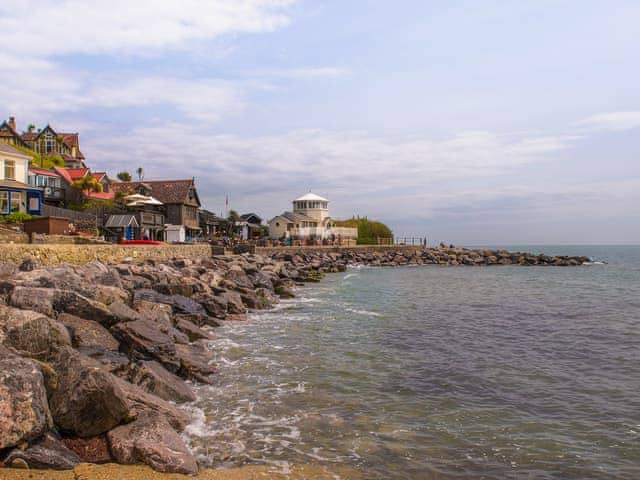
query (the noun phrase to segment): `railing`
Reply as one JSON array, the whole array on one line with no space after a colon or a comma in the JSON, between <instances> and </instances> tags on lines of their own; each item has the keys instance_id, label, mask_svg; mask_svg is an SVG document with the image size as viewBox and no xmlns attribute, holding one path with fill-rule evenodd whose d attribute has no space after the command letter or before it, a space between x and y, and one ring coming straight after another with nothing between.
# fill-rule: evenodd
<instances>
[{"instance_id":1,"label":"railing","mask_svg":"<svg viewBox=\"0 0 640 480\"><path fill-rule=\"evenodd\" d=\"M164 215L155 213L147 212L140 212L140 224L145 225L164 226Z\"/></svg>"},{"instance_id":2,"label":"railing","mask_svg":"<svg viewBox=\"0 0 640 480\"><path fill-rule=\"evenodd\" d=\"M92 213L83 212L74 210L66 209L49 205L43 204L41 210L43 216L51 216L68 218L72 221L76 220L85 221L92 221L95 223L96 219L96 215Z\"/></svg>"}]
</instances>

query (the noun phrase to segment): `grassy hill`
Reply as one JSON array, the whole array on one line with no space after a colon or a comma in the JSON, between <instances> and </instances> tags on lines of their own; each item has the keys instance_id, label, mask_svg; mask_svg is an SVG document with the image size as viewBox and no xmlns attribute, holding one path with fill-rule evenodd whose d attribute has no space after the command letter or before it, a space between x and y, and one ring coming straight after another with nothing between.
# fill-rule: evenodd
<instances>
[{"instance_id":1,"label":"grassy hill","mask_svg":"<svg viewBox=\"0 0 640 480\"><path fill-rule=\"evenodd\" d=\"M335 222L338 227L358 227L358 234L357 245L373 245L378 244L378 239L386 240L393 239L393 232L382 222L370 220L366 218L353 218L348 220L338 221Z\"/></svg>"}]
</instances>

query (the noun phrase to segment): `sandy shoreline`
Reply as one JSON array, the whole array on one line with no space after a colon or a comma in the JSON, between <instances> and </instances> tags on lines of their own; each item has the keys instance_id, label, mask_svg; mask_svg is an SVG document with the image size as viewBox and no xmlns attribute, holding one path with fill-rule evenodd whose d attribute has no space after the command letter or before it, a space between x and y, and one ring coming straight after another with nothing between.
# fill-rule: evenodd
<instances>
[{"instance_id":1,"label":"sandy shoreline","mask_svg":"<svg viewBox=\"0 0 640 480\"><path fill-rule=\"evenodd\" d=\"M80 464L72 470L57 471L51 470L37 470L4 468L0 470L0 479L5 480L181 480L186 479L209 480L299 480L307 479L325 480L357 480L366 478L359 472L350 468L340 467L329 467L310 465L295 465L291 467L290 472L284 473L278 469L267 466L250 466L228 469L207 469L200 471L198 475L193 476L171 473L163 473L157 472L146 466L107 464L102 465L90 464Z\"/></svg>"}]
</instances>

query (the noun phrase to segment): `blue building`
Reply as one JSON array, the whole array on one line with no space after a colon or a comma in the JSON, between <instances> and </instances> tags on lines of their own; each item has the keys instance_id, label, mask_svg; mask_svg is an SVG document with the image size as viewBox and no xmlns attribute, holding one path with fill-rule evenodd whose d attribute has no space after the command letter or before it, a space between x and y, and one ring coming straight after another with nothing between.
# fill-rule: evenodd
<instances>
[{"instance_id":1,"label":"blue building","mask_svg":"<svg viewBox=\"0 0 640 480\"><path fill-rule=\"evenodd\" d=\"M42 203L42 189L28 184L28 168L31 157L23 153L7 144L0 142L0 215L4 216L16 212L22 212L34 215L40 215Z\"/></svg>"}]
</instances>

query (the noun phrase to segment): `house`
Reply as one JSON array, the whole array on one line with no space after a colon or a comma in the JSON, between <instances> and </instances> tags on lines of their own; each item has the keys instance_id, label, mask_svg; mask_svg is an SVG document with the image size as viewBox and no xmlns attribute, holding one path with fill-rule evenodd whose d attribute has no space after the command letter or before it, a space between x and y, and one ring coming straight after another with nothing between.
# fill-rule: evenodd
<instances>
[{"instance_id":1,"label":"house","mask_svg":"<svg viewBox=\"0 0 640 480\"><path fill-rule=\"evenodd\" d=\"M246 240L250 238L260 238L262 230L261 228L262 224L262 219L257 214L253 213L247 213L240 215L240 221L236 222L236 231L239 231L241 239Z\"/></svg>"},{"instance_id":2,"label":"house","mask_svg":"<svg viewBox=\"0 0 640 480\"><path fill-rule=\"evenodd\" d=\"M28 178L28 167L31 157L25 154L3 142L0 142L0 215L6 215L15 212L21 212L39 216L41 212L42 196L42 189L27 184Z\"/></svg>"},{"instance_id":3,"label":"house","mask_svg":"<svg viewBox=\"0 0 640 480\"><path fill-rule=\"evenodd\" d=\"M15 117L10 117L8 121L4 121L0 126L0 142L11 146L15 146L23 148L29 148L29 147L18 132L17 133L16 126Z\"/></svg>"},{"instance_id":4,"label":"house","mask_svg":"<svg viewBox=\"0 0 640 480\"><path fill-rule=\"evenodd\" d=\"M65 161L65 168L85 168L84 157L79 148L79 133L57 133L49 124L46 127L36 132L30 131L24 133L20 136L27 146L29 148L42 156L59 156Z\"/></svg>"},{"instance_id":5,"label":"house","mask_svg":"<svg viewBox=\"0 0 640 480\"><path fill-rule=\"evenodd\" d=\"M286 211L268 221L269 237L275 240L295 240L306 243L336 242L343 243L355 243L358 233L356 228L336 227L330 216L328 206L329 200L310 192L293 201L293 211Z\"/></svg>"},{"instance_id":6,"label":"house","mask_svg":"<svg viewBox=\"0 0 640 480\"><path fill-rule=\"evenodd\" d=\"M80 203L86 200L113 200L115 197L115 192L111 189L109 180L106 174L102 172L93 174L89 168L66 168L55 166L53 170L62 178L62 187L64 191L65 202ZM87 191L81 191L73 186L74 182L88 176L93 176L103 187L103 191L99 192Z\"/></svg>"},{"instance_id":7,"label":"house","mask_svg":"<svg viewBox=\"0 0 640 480\"><path fill-rule=\"evenodd\" d=\"M124 195L134 193L155 198L162 203L168 230L170 225L184 227L186 240L199 236L201 231L198 212L201 205L195 185L194 179L186 180L170 180L119 182L112 184L112 190Z\"/></svg>"},{"instance_id":8,"label":"house","mask_svg":"<svg viewBox=\"0 0 640 480\"><path fill-rule=\"evenodd\" d=\"M65 201L65 191L62 185L62 178L55 170L51 170L34 167L29 167L28 172L28 184L34 187L42 188L43 192L43 202L46 204L57 206L61 204Z\"/></svg>"},{"instance_id":9,"label":"house","mask_svg":"<svg viewBox=\"0 0 640 480\"><path fill-rule=\"evenodd\" d=\"M198 214L199 218L199 223L203 237L210 238L214 236L219 232L221 225L225 225L226 221L225 219L219 217L212 212L204 209L200 209Z\"/></svg>"}]
</instances>

